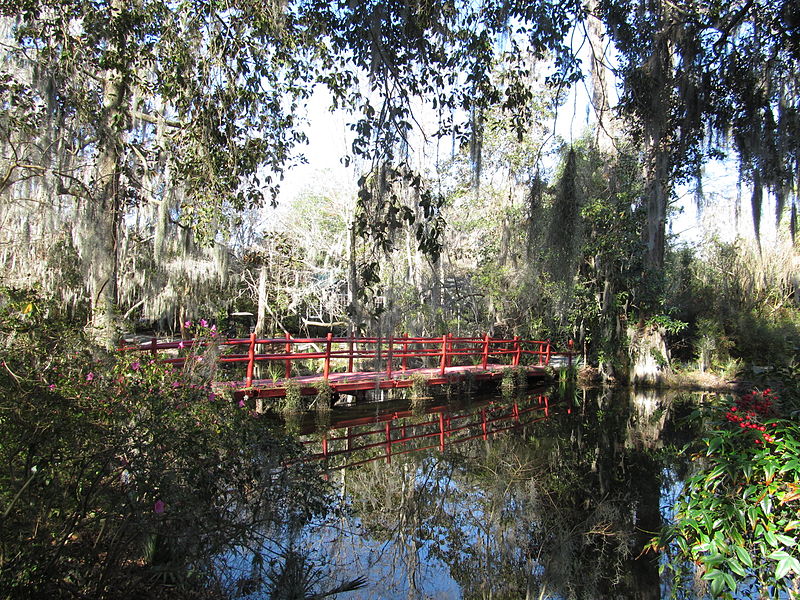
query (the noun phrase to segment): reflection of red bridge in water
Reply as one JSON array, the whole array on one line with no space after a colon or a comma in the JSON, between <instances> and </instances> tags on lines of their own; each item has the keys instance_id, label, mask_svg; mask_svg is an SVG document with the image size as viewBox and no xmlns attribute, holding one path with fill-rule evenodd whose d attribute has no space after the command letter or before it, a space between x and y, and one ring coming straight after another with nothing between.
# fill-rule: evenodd
<instances>
[{"instance_id":1,"label":"reflection of red bridge in water","mask_svg":"<svg viewBox=\"0 0 800 600\"><path fill-rule=\"evenodd\" d=\"M443 451L449 446L477 439L488 440L490 436L545 420L550 416L551 404L548 396L536 392L514 400L485 402L478 406L464 407L454 410L446 405L429 406L416 415L409 409L388 411L375 415L357 418L334 419L322 436L303 442L311 453L302 461L323 460L329 470L346 468L381 460L390 463L393 456L434 449ZM318 446L319 452L312 451L311 446Z\"/></svg>"},{"instance_id":2,"label":"reflection of red bridge in water","mask_svg":"<svg viewBox=\"0 0 800 600\"><path fill-rule=\"evenodd\" d=\"M182 366L204 354L209 357L208 348L218 347L220 352L217 360L225 378L235 376L236 365L245 367L238 380L228 381L236 397L271 398L286 396L287 387L297 386L301 394L316 394L323 381L335 393L352 393L360 391L411 387L417 379L424 378L426 385L435 386L468 379L482 381L500 378L509 367L523 369L529 377L545 377L553 355L565 356L568 364L572 365L572 352L555 352L549 340L495 339L486 334L482 337L456 337L450 334L432 338L407 336L382 338L371 337L357 338L350 337L294 338L287 334L285 338L258 338L253 333L248 339L214 339L159 342L155 339L146 344L123 347L123 351L146 351L166 362ZM257 375L259 367L272 368L274 376L267 378ZM316 364L317 372L308 373L308 364ZM307 370L301 374L300 366Z\"/></svg>"}]
</instances>

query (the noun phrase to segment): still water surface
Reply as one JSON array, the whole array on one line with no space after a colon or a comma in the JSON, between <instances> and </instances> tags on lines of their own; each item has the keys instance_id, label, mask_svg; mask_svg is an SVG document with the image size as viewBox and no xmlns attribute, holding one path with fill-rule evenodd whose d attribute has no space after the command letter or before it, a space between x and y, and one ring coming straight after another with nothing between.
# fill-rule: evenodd
<instances>
[{"instance_id":1,"label":"still water surface","mask_svg":"<svg viewBox=\"0 0 800 600\"><path fill-rule=\"evenodd\" d=\"M680 449L696 435L685 416L708 396L627 390L530 390L510 397L454 395L417 404L387 403L337 408L298 428L309 453L326 467L333 491L330 512L282 540L280 551L298 556L319 591L345 580L363 578L365 586L340 598L618 598L655 599L672 597L669 581L659 575L659 556L641 551L669 514L688 468L688 458ZM677 594L683 598L697 595L687 588Z\"/></svg>"}]
</instances>

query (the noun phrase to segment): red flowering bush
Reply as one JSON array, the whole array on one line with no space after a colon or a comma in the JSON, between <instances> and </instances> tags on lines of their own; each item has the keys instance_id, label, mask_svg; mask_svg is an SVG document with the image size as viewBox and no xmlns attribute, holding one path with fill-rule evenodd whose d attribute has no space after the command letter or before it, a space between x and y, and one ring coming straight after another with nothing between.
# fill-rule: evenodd
<instances>
[{"instance_id":1,"label":"red flowering bush","mask_svg":"<svg viewBox=\"0 0 800 600\"><path fill-rule=\"evenodd\" d=\"M775 441L775 437L768 432L768 426L764 424L767 420L776 418L778 414L776 402L777 397L770 388L761 392L751 391L737 398L725 414L727 420L732 423L737 424L740 429L747 429L760 432L761 436L754 439L754 444L770 443ZM777 422L772 422L768 425L773 428L778 426Z\"/></svg>"}]
</instances>

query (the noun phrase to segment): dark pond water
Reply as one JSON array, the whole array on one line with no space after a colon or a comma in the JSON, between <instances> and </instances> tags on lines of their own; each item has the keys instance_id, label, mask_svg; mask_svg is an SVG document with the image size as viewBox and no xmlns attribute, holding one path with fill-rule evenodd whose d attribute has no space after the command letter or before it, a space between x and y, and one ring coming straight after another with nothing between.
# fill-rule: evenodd
<instances>
[{"instance_id":1,"label":"dark pond water","mask_svg":"<svg viewBox=\"0 0 800 600\"><path fill-rule=\"evenodd\" d=\"M328 514L291 533L271 550L281 560L292 557L296 580L308 591L325 592L345 581L360 578L365 587L337 596L341 598L647 598L697 597L687 581L676 591L659 572L659 556L641 551L669 515L688 467L688 457L679 450L696 435L685 416L709 397L623 390L541 390L506 396L454 396L414 403L386 403L337 408L295 427L313 459L325 465L333 496Z\"/></svg>"}]
</instances>

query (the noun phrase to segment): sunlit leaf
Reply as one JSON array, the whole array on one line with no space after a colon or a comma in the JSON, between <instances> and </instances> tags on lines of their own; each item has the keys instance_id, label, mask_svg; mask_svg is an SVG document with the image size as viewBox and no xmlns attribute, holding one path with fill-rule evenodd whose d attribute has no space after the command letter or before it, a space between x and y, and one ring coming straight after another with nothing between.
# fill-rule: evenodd
<instances>
[{"instance_id":1,"label":"sunlit leaf","mask_svg":"<svg viewBox=\"0 0 800 600\"><path fill-rule=\"evenodd\" d=\"M748 568L752 568L753 566L752 558L749 552L740 546L734 546L734 551L741 562Z\"/></svg>"}]
</instances>

